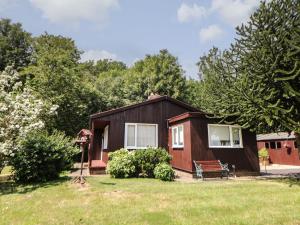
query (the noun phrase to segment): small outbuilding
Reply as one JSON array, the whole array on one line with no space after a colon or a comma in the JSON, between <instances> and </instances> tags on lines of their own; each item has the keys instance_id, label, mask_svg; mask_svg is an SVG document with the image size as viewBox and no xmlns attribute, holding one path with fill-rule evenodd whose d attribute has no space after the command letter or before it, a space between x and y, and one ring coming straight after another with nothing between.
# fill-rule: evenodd
<instances>
[{"instance_id":1,"label":"small outbuilding","mask_svg":"<svg viewBox=\"0 0 300 225\"><path fill-rule=\"evenodd\" d=\"M167 96L151 95L147 101L119 108L104 112L97 113L90 116L90 129L92 133L89 154L89 160L90 170L93 174L93 165L102 162L105 164L108 160L108 153L122 148L126 148L130 150L137 150L149 147L162 147L166 149L172 157L172 166L177 169L191 173L196 172L192 160L219 160L223 163L228 163L230 168L234 164L237 173L252 174L259 174L259 164L257 147L256 142L256 134L237 125L231 125L219 124L216 120L208 118L205 113L185 103Z\"/></svg>"},{"instance_id":2,"label":"small outbuilding","mask_svg":"<svg viewBox=\"0 0 300 225\"><path fill-rule=\"evenodd\" d=\"M257 135L257 145L258 149L266 148L268 150L270 163L276 164L291 165L295 165L300 166L300 153L298 148L297 147L296 138L294 134L294 133L283 132L279 132L277 133L261 134Z\"/></svg>"}]
</instances>

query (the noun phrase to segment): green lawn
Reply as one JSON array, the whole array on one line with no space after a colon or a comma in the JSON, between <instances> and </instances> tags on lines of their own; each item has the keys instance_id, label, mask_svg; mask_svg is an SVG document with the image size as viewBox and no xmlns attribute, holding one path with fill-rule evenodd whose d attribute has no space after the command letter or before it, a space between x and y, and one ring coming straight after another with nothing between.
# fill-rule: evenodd
<instances>
[{"instance_id":1,"label":"green lawn","mask_svg":"<svg viewBox=\"0 0 300 225\"><path fill-rule=\"evenodd\" d=\"M209 181L194 183L187 183L175 182L167 183L151 179L114 179L103 177L92 177L88 179L89 188L81 189L71 183L66 177L57 181L39 185L17 186L7 183L0 183L0 213L1 217L0 224L125 224L194 224L247 224L251 225L260 224L300 224L300 184L278 181Z\"/></svg>"}]
</instances>

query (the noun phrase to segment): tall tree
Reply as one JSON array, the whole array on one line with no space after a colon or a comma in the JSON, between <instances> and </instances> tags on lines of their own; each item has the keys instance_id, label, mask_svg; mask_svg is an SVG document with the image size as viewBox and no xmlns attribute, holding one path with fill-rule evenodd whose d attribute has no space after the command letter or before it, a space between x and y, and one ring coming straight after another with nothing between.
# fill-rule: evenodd
<instances>
[{"instance_id":1,"label":"tall tree","mask_svg":"<svg viewBox=\"0 0 300 225\"><path fill-rule=\"evenodd\" d=\"M223 118L228 121L239 123L245 127L249 127L259 132L285 130L290 131L294 130L300 132L300 95L299 91L300 83L300 79L299 75L300 71L300 29L300 2L295 0L274 0L269 3L262 2L257 10L250 18L249 22L237 28L237 35L236 42L232 44L230 49L220 52L216 49L212 49L209 54L201 58L199 64L199 69L203 75L206 109L214 114Z\"/></svg>"},{"instance_id":2,"label":"tall tree","mask_svg":"<svg viewBox=\"0 0 300 225\"><path fill-rule=\"evenodd\" d=\"M172 55L166 50L160 50L159 54L148 55L143 59L135 63L133 67L128 71L127 76L125 83L126 90L125 91L127 99L130 99L134 101L140 101L146 99L151 92L156 93L162 95L166 95L182 100L184 100L186 93L186 79L184 75L184 72L178 62L178 59Z\"/></svg>"},{"instance_id":3,"label":"tall tree","mask_svg":"<svg viewBox=\"0 0 300 225\"><path fill-rule=\"evenodd\" d=\"M13 23L8 19L1 19L0 22L0 71L4 70L6 66L12 66L16 69L19 69L28 65L30 62L32 50L31 39L31 34L27 32L22 29L22 25L19 23Z\"/></svg>"},{"instance_id":4,"label":"tall tree","mask_svg":"<svg viewBox=\"0 0 300 225\"><path fill-rule=\"evenodd\" d=\"M47 33L39 37L35 38L34 43L33 63L23 73L30 74L32 78L30 84L34 90L38 92L42 98L46 99L59 106L57 110L57 114L53 128L64 131L69 135L73 136L82 128L88 126L88 117L91 113L101 109L101 100L99 96L95 96L96 92L93 87L79 70L79 66L80 52L75 45L74 40L60 36L50 35Z\"/></svg>"}]
</instances>

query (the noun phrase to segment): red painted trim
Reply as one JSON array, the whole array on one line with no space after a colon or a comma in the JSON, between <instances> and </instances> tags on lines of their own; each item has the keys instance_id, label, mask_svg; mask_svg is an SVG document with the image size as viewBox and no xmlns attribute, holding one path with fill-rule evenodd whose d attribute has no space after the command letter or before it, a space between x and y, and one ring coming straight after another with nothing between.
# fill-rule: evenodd
<instances>
[{"instance_id":1,"label":"red painted trim","mask_svg":"<svg viewBox=\"0 0 300 225\"><path fill-rule=\"evenodd\" d=\"M202 112L187 112L182 114L181 114L177 116L173 117L169 119L168 120L169 124L170 124L184 120L189 118L196 117L202 117L206 115L208 115Z\"/></svg>"}]
</instances>

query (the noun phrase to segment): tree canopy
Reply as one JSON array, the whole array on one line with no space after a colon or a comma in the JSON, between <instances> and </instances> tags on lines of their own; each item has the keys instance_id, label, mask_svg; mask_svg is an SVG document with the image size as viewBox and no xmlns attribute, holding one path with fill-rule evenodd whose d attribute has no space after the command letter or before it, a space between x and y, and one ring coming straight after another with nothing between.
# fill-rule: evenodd
<instances>
[{"instance_id":1,"label":"tree canopy","mask_svg":"<svg viewBox=\"0 0 300 225\"><path fill-rule=\"evenodd\" d=\"M32 50L31 39L31 34L23 30L21 23L13 23L8 19L1 19L0 22L0 71L4 70L6 66L13 66L15 70L26 66L30 63Z\"/></svg>"},{"instance_id":2,"label":"tree canopy","mask_svg":"<svg viewBox=\"0 0 300 225\"><path fill-rule=\"evenodd\" d=\"M199 67L203 81L202 98L201 100L206 110L227 121L241 124L244 127L250 128L257 131L276 131L280 130L291 131L300 131L300 94L299 90L300 84L300 64L299 60L300 54L300 20L299 16L300 2L295 0L275 0L268 3L262 2L256 12L253 13L248 23L237 27L237 36L236 40L229 49L222 52L215 48L211 49L210 53L200 58Z\"/></svg>"}]
</instances>

